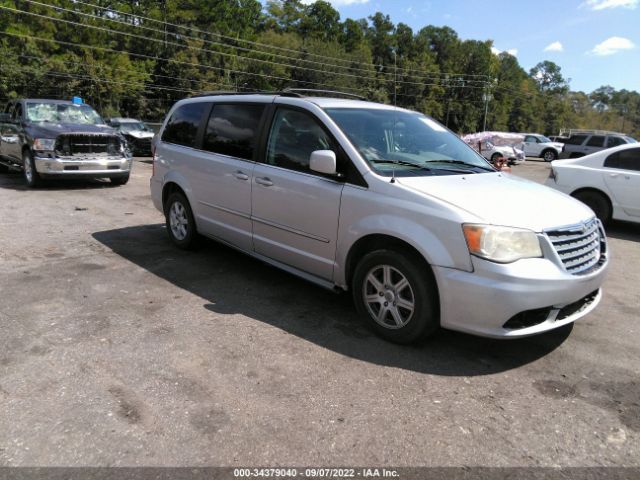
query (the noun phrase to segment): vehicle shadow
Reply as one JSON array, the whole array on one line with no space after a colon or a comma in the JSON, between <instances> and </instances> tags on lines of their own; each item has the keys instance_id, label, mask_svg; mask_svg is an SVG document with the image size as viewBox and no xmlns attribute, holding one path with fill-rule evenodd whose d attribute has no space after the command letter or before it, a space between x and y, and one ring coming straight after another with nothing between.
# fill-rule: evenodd
<instances>
[{"instance_id":1,"label":"vehicle shadow","mask_svg":"<svg viewBox=\"0 0 640 480\"><path fill-rule=\"evenodd\" d=\"M636 223L619 221L612 221L605 229L608 237L614 238L620 240L626 240L640 242L640 223Z\"/></svg>"},{"instance_id":2,"label":"vehicle shadow","mask_svg":"<svg viewBox=\"0 0 640 480\"><path fill-rule=\"evenodd\" d=\"M276 327L318 345L352 358L376 364L443 376L477 376L506 371L533 362L558 348L570 334L571 326L533 337L507 341L494 340L443 330L422 344L415 346L401 346L386 342L373 335L359 320L348 294L338 294L325 290L212 241L204 241L205 245L196 252L185 252L174 247L167 238L164 224L136 226L93 233L94 238L117 254L176 286L200 297L206 302L202 308L220 314L239 314Z\"/></svg>"},{"instance_id":3,"label":"vehicle shadow","mask_svg":"<svg viewBox=\"0 0 640 480\"><path fill-rule=\"evenodd\" d=\"M42 186L38 187L38 190L54 191L59 190L81 190L107 188L116 186L106 179L60 179L56 180L48 180L44 182ZM31 190L26 184L22 173L14 171L0 173L0 188L19 191Z\"/></svg>"}]
</instances>

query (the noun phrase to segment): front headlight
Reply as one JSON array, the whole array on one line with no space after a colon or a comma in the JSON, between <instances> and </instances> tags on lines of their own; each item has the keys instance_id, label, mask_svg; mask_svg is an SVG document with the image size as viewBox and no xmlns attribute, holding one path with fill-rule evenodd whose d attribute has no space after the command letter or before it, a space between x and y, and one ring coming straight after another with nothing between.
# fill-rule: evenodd
<instances>
[{"instance_id":1,"label":"front headlight","mask_svg":"<svg viewBox=\"0 0 640 480\"><path fill-rule=\"evenodd\" d=\"M487 225L471 224L463 224L463 230L470 253L488 260L500 263L510 263L519 259L541 257L542 253L539 241L535 232L529 230L516 228Z\"/></svg>"},{"instance_id":2,"label":"front headlight","mask_svg":"<svg viewBox=\"0 0 640 480\"><path fill-rule=\"evenodd\" d=\"M55 147L56 139L46 139L38 138L34 140L33 146L34 150L41 151L54 151Z\"/></svg>"}]
</instances>

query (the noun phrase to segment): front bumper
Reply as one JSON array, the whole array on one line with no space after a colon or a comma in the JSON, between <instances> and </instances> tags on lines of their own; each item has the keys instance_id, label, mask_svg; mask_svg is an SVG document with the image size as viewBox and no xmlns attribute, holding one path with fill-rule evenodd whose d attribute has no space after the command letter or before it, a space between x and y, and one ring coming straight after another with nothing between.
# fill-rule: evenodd
<instances>
[{"instance_id":1,"label":"front bumper","mask_svg":"<svg viewBox=\"0 0 640 480\"><path fill-rule=\"evenodd\" d=\"M72 157L64 158L52 156L36 155L34 158L35 167L38 173L44 176L78 176L115 177L130 173L133 159L120 156L106 156L94 157L87 155L79 157Z\"/></svg>"},{"instance_id":2,"label":"front bumper","mask_svg":"<svg viewBox=\"0 0 640 480\"><path fill-rule=\"evenodd\" d=\"M441 267L433 267L440 291L441 326L445 328L496 338L515 338L529 336L560 327L579 319L594 309L601 299L601 286L605 278L608 264L606 259L599 269L586 275L574 275L562 270L553 262L545 258L525 259L509 264L498 264L472 256L474 272L469 272ZM522 312L544 310L544 318L534 325L516 329L504 327L505 323Z\"/></svg>"}]
</instances>

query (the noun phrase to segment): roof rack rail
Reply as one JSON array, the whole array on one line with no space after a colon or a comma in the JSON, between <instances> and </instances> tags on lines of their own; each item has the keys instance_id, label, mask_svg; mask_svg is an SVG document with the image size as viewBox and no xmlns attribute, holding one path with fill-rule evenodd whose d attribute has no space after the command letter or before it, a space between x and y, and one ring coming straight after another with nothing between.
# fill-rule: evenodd
<instances>
[{"instance_id":1,"label":"roof rack rail","mask_svg":"<svg viewBox=\"0 0 640 480\"><path fill-rule=\"evenodd\" d=\"M559 136L569 136L573 134L593 134L602 135L611 134L620 135L624 135L626 134L614 131L594 129L560 129Z\"/></svg>"},{"instance_id":2,"label":"roof rack rail","mask_svg":"<svg viewBox=\"0 0 640 480\"><path fill-rule=\"evenodd\" d=\"M190 98L196 98L210 96L237 95L275 95L295 97L300 97L304 96L296 93L285 90L283 91L248 91L244 92L230 91L216 91L202 92L191 96Z\"/></svg>"},{"instance_id":3,"label":"roof rack rail","mask_svg":"<svg viewBox=\"0 0 640 480\"><path fill-rule=\"evenodd\" d=\"M316 95L321 94L325 94L337 96L337 95L346 97L353 98L364 101L368 100L365 97L358 95L350 93L330 90L318 89L294 88L285 88L283 92L288 93L298 94L298 96L311 96L307 94L312 94Z\"/></svg>"}]
</instances>

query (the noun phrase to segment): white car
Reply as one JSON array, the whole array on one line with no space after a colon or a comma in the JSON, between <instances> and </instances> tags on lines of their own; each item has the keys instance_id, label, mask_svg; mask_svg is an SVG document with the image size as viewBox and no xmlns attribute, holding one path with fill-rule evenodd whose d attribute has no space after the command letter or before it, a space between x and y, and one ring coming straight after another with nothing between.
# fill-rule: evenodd
<instances>
[{"instance_id":1,"label":"white car","mask_svg":"<svg viewBox=\"0 0 640 480\"><path fill-rule=\"evenodd\" d=\"M591 208L599 219L604 223L611 219L640 222L640 144L627 144L597 152L580 158L552 162L550 175L546 183L550 187L554 188L572 196L581 201Z\"/></svg>"},{"instance_id":2,"label":"white car","mask_svg":"<svg viewBox=\"0 0 640 480\"><path fill-rule=\"evenodd\" d=\"M554 142L543 135L537 134L526 133L524 141L521 146L521 148L527 156L543 158L545 161L550 162L559 158L560 153L562 152L563 144L559 142Z\"/></svg>"},{"instance_id":3,"label":"white car","mask_svg":"<svg viewBox=\"0 0 640 480\"><path fill-rule=\"evenodd\" d=\"M504 156L508 161L508 165L520 164L526 161L524 150L511 146L500 146L492 144L490 141L482 142L482 147L481 152L482 156L493 163L494 163L497 157Z\"/></svg>"}]
</instances>

